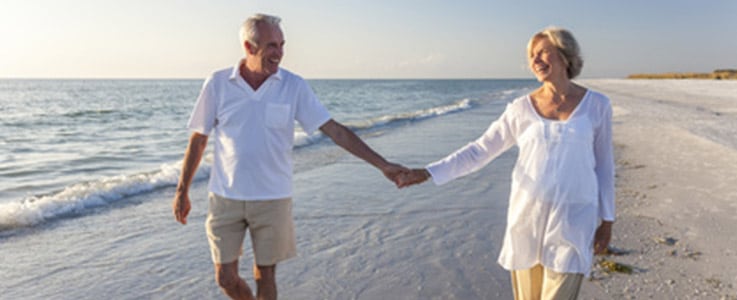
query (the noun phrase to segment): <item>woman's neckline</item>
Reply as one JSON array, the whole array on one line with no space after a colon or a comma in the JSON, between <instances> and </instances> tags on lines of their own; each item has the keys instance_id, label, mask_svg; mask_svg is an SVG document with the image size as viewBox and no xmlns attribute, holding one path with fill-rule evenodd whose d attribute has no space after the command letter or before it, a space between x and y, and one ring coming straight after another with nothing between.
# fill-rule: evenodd
<instances>
[{"instance_id":1,"label":"woman's neckline","mask_svg":"<svg viewBox=\"0 0 737 300\"><path fill-rule=\"evenodd\" d=\"M537 118L543 121L561 123L566 123L574 117L583 103L589 97L590 89L585 89L584 95L581 99L576 105L570 115L565 120L559 119L553 119L542 116L535 106L532 102L531 94L526 95L528 105L533 112Z\"/></svg>"}]
</instances>

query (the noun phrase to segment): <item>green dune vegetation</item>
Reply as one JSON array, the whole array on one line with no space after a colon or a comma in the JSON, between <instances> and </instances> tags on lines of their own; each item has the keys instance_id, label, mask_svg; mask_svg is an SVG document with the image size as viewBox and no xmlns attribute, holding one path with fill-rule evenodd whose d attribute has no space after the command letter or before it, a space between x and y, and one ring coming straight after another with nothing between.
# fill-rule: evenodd
<instances>
[{"instance_id":1,"label":"green dune vegetation","mask_svg":"<svg viewBox=\"0 0 737 300\"><path fill-rule=\"evenodd\" d=\"M630 79L715 79L719 80L724 79L730 79L734 80L737 79L737 69L717 69L710 73L669 73L647 74L632 74L627 77Z\"/></svg>"}]
</instances>

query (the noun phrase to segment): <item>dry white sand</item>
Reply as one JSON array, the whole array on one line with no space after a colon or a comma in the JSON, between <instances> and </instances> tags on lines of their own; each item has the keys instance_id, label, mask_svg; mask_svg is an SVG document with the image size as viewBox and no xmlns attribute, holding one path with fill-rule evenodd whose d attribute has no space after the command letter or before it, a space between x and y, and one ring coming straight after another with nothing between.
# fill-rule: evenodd
<instances>
[{"instance_id":1,"label":"dry white sand","mask_svg":"<svg viewBox=\"0 0 737 300\"><path fill-rule=\"evenodd\" d=\"M624 251L625 255L605 257L610 260L632 266L633 274L607 273L597 268L592 280L584 284L581 299L737 299L737 235L733 234L737 226L737 81L661 80L584 80L581 84L609 95L614 107L614 137L617 166L617 220L615 224L612 246Z\"/></svg>"}]
</instances>

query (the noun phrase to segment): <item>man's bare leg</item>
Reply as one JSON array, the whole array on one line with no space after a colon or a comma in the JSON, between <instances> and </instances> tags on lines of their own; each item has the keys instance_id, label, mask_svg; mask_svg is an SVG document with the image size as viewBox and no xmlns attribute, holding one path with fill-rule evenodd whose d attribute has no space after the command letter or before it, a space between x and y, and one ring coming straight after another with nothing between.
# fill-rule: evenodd
<instances>
[{"instance_id":1,"label":"man's bare leg","mask_svg":"<svg viewBox=\"0 0 737 300\"><path fill-rule=\"evenodd\" d=\"M245 281L238 275L238 259L235 262L223 264L215 264L216 281L226 295L235 300L253 300L254 298L251 290Z\"/></svg>"},{"instance_id":2,"label":"man's bare leg","mask_svg":"<svg viewBox=\"0 0 737 300\"><path fill-rule=\"evenodd\" d=\"M269 266L258 266L254 264L254 274L255 280L257 284L257 292L256 299L261 300L277 300L277 291L275 275L275 265Z\"/></svg>"}]
</instances>

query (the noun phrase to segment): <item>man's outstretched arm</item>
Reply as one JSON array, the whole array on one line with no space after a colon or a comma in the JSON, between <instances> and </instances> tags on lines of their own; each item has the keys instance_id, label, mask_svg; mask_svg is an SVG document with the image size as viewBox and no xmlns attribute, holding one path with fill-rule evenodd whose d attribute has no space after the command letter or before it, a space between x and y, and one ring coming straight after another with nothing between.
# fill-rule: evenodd
<instances>
[{"instance_id":1,"label":"man's outstretched arm","mask_svg":"<svg viewBox=\"0 0 737 300\"><path fill-rule=\"evenodd\" d=\"M185 225L187 221L186 219L191 208L190 200L188 194L190 185L202 158L208 140L208 136L196 132L191 135L187 149L184 156L182 170L173 202L173 212L176 220Z\"/></svg>"},{"instance_id":2,"label":"man's outstretched arm","mask_svg":"<svg viewBox=\"0 0 737 300\"><path fill-rule=\"evenodd\" d=\"M362 159L382 171L385 176L399 187L399 175L410 170L400 165L388 162L384 158L374 151L353 132L343 125L331 119L321 126L320 129L324 134L328 136L337 144L355 156Z\"/></svg>"}]
</instances>

